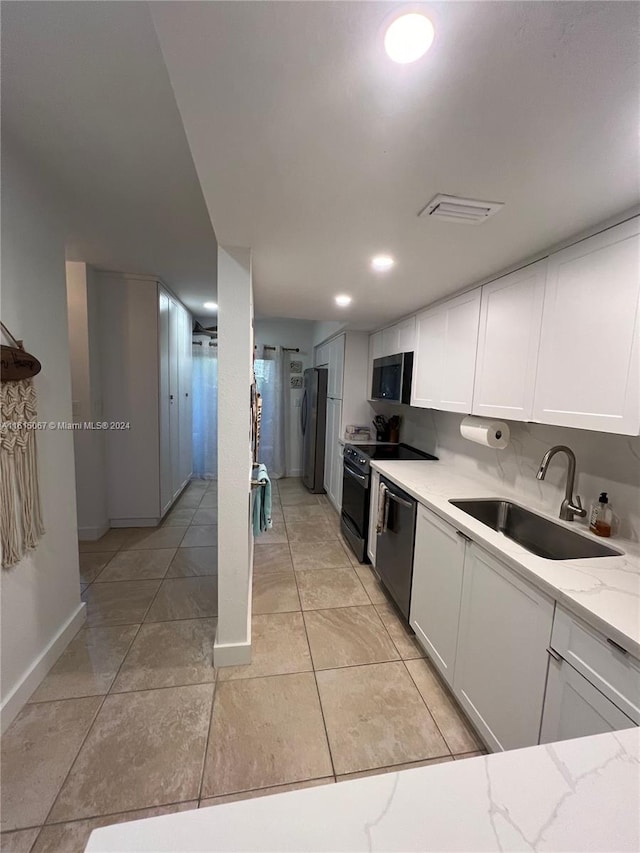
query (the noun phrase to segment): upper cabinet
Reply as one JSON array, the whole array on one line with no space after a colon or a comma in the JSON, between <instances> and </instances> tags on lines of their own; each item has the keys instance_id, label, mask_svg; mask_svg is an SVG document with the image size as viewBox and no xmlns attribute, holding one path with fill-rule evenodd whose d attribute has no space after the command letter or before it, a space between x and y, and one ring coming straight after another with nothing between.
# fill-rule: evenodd
<instances>
[{"instance_id":1,"label":"upper cabinet","mask_svg":"<svg viewBox=\"0 0 640 853\"><path fill-rule=\"evenodd\" d=\"M345 335L340 335L328 343L329 354L328 359L328 375L327 396L330 398L342 399L343 390L344 357L345 353Z\"/></svg>"},{"instance_id":2,"label":"upper cabinet","mask_svg":"<svg viewBox=\"0 0 640 853\"><path fill-rule=\"evenodd\" d=\"M640 398L639 387L640 333L639 310L640 286L640 218L635 218L578 243L549 257L545 291L542 330L535 394L533 419L539 422L636 436L640 430Z\"/></svg>"},{"instance_id":3,"label":"upper cabinet","mask_svg":"<svg viewBox=\"0 0 640 853\"><path fill-rule=\"evenodd\" d=\"M547 258L494 281L482 287L478 343L472 412L476 415L526 421L532 419L535 381L543 307Z\"/></svg>"},{"instance_id":4,"label":"upper cabinet","mask_svg":"<svg viewBox=\"0 0 640 853\"><path fill-rule=\"evenodd\" d=\"M470 413L472 408L480 303L480 289L475 289L419 314L416 319L415 348L411 405L455 412Z\"/></svg>"}]
</instances>

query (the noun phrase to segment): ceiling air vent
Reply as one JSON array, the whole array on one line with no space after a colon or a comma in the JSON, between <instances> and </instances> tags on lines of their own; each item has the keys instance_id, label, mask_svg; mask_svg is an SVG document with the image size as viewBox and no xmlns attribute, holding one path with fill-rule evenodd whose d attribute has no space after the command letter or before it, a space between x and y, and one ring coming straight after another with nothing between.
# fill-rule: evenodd
<instances>
[{"instance_id":1,"label":"ceiling air vent","mask_svg":"<svg viewBox=\"0 0 640 853\"><path fill-rule=\"evenodd\" d=\"M503 207L505 203L466 199L448 195L438 194L417 215L442 219L463 224L480 224L496 213Z\"/></svg>"}]
</instances>

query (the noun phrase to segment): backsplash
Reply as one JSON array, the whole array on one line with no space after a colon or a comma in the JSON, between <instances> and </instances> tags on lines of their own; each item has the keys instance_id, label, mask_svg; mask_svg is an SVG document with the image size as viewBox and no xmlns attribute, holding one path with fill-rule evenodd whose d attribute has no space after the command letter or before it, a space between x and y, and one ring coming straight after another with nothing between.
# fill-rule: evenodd
<instances>
[{"instance_id":1,"label":"backsplash","mask_svg":"<svg viewBox=\"0 0 640 853\"><path fill-rule=\"evenodd\" d=\"M494 481L498 495L502 484L514 490L526 501L557 515L563 497L566 480L566 457L559 456L552 460L545 481L539 481L535 478L543 455L552 445L565 444L573 450L577 459L576 493L580 495L586 510L602 491L607 491L618 525L617 536L640 542L640 437L632 437L530 423L510 422L511 440L506 450L493 450L463 439L459 431L462 415L413 407L381 406L375 404L376 411L386 414L402 413L401 440L456 465L462 473L476 474ZM586 523L576 518L576 523Z\"/></svg>"}]
</instances>

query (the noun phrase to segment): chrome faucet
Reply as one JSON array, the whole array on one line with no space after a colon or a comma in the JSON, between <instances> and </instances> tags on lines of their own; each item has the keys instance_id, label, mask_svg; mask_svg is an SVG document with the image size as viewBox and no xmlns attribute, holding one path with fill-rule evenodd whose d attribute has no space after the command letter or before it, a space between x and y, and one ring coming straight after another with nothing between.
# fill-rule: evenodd
<instances>
[{"instance_id":1,"label":"chrome faucet","mask_svg":"<svg viewBox=\"0 0 640 853\"><path fill-rule=\"evenodd\" d=\"M582 517L586 517L586 511L582 506L580 497L576 495L574 504L573 492L574 488L576 462L575 453L567 446L561 445L557 445L548 450L543 457L538 471L536 476L538 480L544 480L548 467L550 461L557 452L564 452L568 460L568 467L565 496L562 502L559 514L560 519L567 521L573 521L575 515Z\"/></svg>"}]
</instances>

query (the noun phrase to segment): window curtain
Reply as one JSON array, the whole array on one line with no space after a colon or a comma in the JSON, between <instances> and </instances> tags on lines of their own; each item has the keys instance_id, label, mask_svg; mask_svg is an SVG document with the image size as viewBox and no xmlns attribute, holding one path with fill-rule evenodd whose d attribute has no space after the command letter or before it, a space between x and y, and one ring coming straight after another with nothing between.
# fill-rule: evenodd
<instances>
[{"instance_id":1,"label":"window curtain","mask_svg":"<svg viewBox=\"0 0 640 853\"><path fill-rule=\"evenodd\" d=\"M277 479L286 476L286 439L286 414L285 397L287 390L285 379L285 355L282 347L276 347L275 350L264 349L261 353L262 357L256 359L254 367L256 376L257 389L262 397L262 412L259 460L266 465L270 478Z\"/></svg>"},{"instance_id":2,"label":"window curtain","mask_svg":"<svg viewBox=\"0 0 640 853\"><path fill-rule=\"evenodd\" d=\"M193 399L193 476L197 478L217 479L217 421L218 373L217 346L210 346L210 337L198 336L202 344L194 344L192 348L193 354L192 393Z\"/></svg>"}]
</instances>

